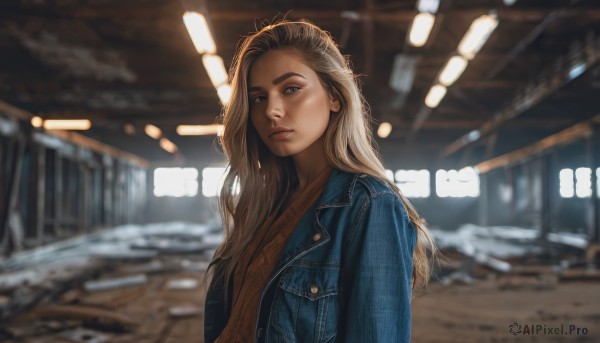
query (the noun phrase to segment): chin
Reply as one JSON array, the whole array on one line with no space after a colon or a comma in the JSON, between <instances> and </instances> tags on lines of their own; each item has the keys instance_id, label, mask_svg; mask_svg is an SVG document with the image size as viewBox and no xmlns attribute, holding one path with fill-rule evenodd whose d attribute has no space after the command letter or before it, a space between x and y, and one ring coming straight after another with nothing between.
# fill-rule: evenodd
<instances>
[{"instance_id":1,"label":"chin","mask_svg":"<svg viewBox=\"0 0 600 343\"><path fill-rule=\"evenodd\" d=\"M294 150L296 149L290 149L286 147L276 147L272 148L270 147L269 149L275 156L280 157L287 157L292 156L298 153L299 152Z\"/></svg>"}]
</instances>

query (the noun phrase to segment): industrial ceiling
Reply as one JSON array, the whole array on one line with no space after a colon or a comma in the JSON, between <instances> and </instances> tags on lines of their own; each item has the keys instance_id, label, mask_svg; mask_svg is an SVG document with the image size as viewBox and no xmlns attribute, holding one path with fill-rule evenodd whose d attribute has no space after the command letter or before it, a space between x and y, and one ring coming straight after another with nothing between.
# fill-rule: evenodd
<instances>
[{"instance_id":1,"label":"industrial ceiling","mask_svg":"<svg viewBox=\"0 0 600 343\"><path fill-rule=\"evenodd\" d=\"M142 130L146 124L156 125L179 149L179 157L198 159L202 151L213 148L214 137L181 137L174 131L178 124L214 124L221 110L221 103L182 20L184 12L194 11L204 14L212 32L218 53L229 67L240 40L248 33L280 19L306 19L330 31L358 73L375 122L374 132L383 121L392 124L392 133L379 143L391 143L435 156L461 156L468 152L476 161L505 153L575 125L600 113L600 68L600 2L578 0L448 0L440 2L431 34L423 47L411 46L407 37L415 16L419 13L416 0L247 1L237 0L176 1L168 0L20 0L9 0L0 2L0 101L46 119L90 118L93 127L83 134L151 160L167 160L172 157ZM497 17L497 26L479 52L471 59L459 79L447 87L447 94L434 109L426 106L424 100L449 58L457 54L457 46L475 19L483 15ZM397 59L405 64L394 74L394 63ZM125 134L126 124L135 130Z\"/></svg>"}]
</instances>

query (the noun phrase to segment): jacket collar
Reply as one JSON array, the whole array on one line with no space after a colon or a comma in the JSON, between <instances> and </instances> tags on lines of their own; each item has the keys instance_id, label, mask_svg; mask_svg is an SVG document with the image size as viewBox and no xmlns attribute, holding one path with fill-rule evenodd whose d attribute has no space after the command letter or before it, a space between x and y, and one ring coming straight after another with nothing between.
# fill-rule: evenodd
<instances>
[{"instance_id":1,"label":"jacket collar","mask_svg":"<svg viewBox=\"0 0 600 343\"><path fill-rule=\"evenodd\" d=\"M321 196L316 205L316 209L332 207L339 207L350 206L352 203L352 194L357 180L359 176L358 174L353 174L342 171L338 169L334 169Z\"/></svg>"}]
</instances>

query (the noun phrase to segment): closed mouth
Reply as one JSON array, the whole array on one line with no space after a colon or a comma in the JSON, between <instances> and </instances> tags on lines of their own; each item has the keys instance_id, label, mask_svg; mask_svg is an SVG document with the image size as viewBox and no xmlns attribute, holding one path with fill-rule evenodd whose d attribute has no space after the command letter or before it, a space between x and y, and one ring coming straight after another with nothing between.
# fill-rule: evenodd
<instances>
[{"instance_id":1,"label":"closed mouth","mask_svg":"<svg viewBox=\"0 0 600 343\"><path fill-rule=\"evenodd\" d=\"M277 131L270 134L269 137L271 137L277 134L286 132L290 132L293 130L280 130L282 131Z\"/></svg>"}]
</instances>

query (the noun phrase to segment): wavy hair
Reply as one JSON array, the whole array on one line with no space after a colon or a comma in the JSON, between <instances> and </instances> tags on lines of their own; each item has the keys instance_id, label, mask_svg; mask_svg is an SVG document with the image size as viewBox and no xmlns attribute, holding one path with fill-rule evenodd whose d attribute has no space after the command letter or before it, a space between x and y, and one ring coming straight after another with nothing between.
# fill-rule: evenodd
<instances>
[{"instance_id":1,"label":"wavy hair","mask_svg":"<svg viewBox=\"0 0 600 343\"><path fill-rule=\"evenodd\" d=\"M333 113L325 133L324 146L326 157L330 165L345 172L369 174L385 182L399 195L418 234L418 243L414 252L413 289L417 285L427 285L431 272L427 249L435 255L436 249L427 229L415 209L401 193L395 184L386 178L383 165L376 151L370 128L371 117L348 59L342 55L330 34L309 22L284 20L267 26L246 38L238 50L231 70L232 96L222 115L224 130L220 142L229 161L228 171L220 193L219 204L225 236L224 242L217 250L210 266L213 270L213 277L223 276L225 288L229 285L231 275L242 252L249 243L255 232L272 212L279 210L284 200L292 190L297 177L291 157L275 157L261 140L249 119L248 77L250 69L255 61L269 51L279 49L287 49L298 53L306 64L315 71L324 87L332 97L340 102L341 108L339 112Z\"/></svg>"}]
</instances>

